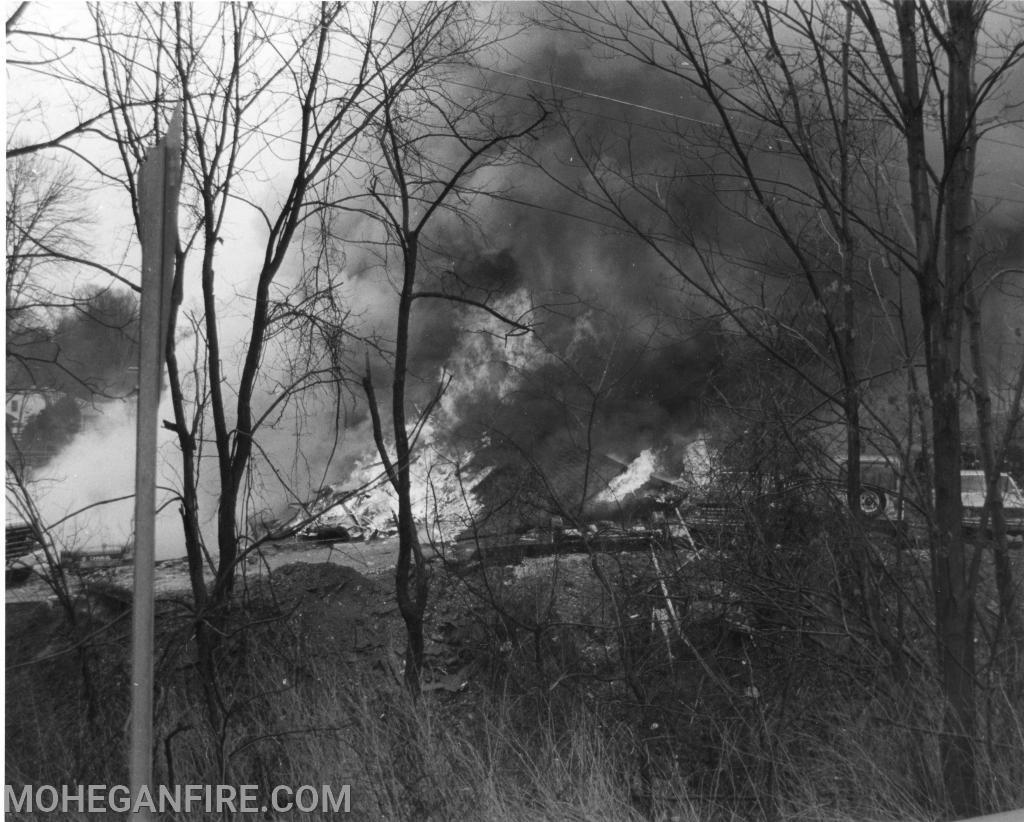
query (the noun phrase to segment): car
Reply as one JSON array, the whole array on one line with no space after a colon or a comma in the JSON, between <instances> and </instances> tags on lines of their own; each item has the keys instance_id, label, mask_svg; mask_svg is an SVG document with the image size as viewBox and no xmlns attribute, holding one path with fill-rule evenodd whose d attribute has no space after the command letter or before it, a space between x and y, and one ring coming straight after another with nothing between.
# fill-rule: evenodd
<instances>
[{"instance_id":1,"label":"car","mask_svg":"<svg viewBox=\"0 0 1024 822\"><path fill-rule=\"evenodd\" d=\"M961 475L962 525L966 533L973 533L980 529L983 518L987 524L986 532L991 533L991 511L986 517L985 506L987 483L984 471L976 470L963 470ZM1007 534L1014 537L1024 537L1024 496L1012 477L1006 474L1002 474L998 483L1002 496L1003 511Z\"/></svg>"},{"instance_id":2,"label":"car","mask_svg":"<svg viewBox=\"0 0 1024 822\"><path fill-rule=\"evenodd\" d=\"M861 515L869 519L882 518L899 523L904 517L902 506L904 500L902 460L897 456L862 455L860 459L860 490L858 500L858 508ZM846 463L844 460L840 466L839 478L840 484L845 483L847 474Z\"/></svg>"}]
</instances>

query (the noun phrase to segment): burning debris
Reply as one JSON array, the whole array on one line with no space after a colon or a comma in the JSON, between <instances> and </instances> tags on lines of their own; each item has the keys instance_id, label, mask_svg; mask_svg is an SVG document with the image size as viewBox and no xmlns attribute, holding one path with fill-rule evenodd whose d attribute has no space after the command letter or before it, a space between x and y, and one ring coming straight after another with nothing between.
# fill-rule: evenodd
<instances>
[{"instance_id":1,"label":"burning debris","mask_svg":"<svg viewBox=\"0 0 1024 822\"><path fill-rule=\"evenodd\" d=\"M434 415L415 431L416 446L410 470L413 513L422 539L434 544L447 544L476 520L482 507L476 489L494 468L476 466L476 453L446 445L438 432L456 429L463 404L483 395L501 398L516 387L523 369L544 359L544 355L531 335L507 336L505 323L493 315L473 319L479 333L465 333L458 337L456 347L445 355L442 378L451 377ZM320 490L315 500L277 528L308 538L341 541L386 537L397 533L398 499L374 447L357 461L346 480ZM522 317L533 308L529 292L519 289L495 301L496 311L505 316Z\"/></svg>"},{"instance_id":2,"label":"burning debris","mask_svg":"<svg viewBox=\"0 0 1024 822\"><path fill-rule=\"evenodd\" d=\"M413 509L421 540L436 546L465 545L467 540L480 545L510 545L517 551L530 553L530 535L539 546L556 545L571 552L576 544L611 545L633 541L670 540L693 544L680 512L695 486L690 476L701 474L692 445L686 447L678 476L669 467L672 456L647 448L629 463L609 456L594 455L588 461L566 454L555 460L544 481L512 482L509 477L510 464L479 466L479 453L467 450L457 453L434 436L434 425L424 425L411 469ZM357 462L345 481L322 488L314 499L272 530L312 540L338 542L384 538L397 534L398 498L374 450ZM546 499L545 494L578 500L584 481L591 490L578 517L567 522L556 501Z\"/></svg>"},{"instance_id":3,"label":"burning debris","mask_svg":"<svg viewBox=\"0 0 1024 822\"><path fill-rule=\"evenodd\" d=\"M331 541L367 540L391 536L397 533L398 498L375 454L368 455L358 462L344 484L331 485L321 489L314 501L279 527L281 531L296 533L303 538ZM412 480L412 505L421 536L432 544L447 544L477 516L481 507L473 489L490 473L490 469L470 470L465 467L473 455L458 458L445 454L431 444L420 449L410 468Z\"/></svg>"},{"instance_id":4,"label":"burning debris","mask_svg":"<svg viewBox=\"0 0 1024 822\"><path fill-rule=\"evenodd\" d=\"M608 457L621 468L590 501L586 509L592 517L597 516L659 524L672 519L681 521L680 506L690 497L696 486L691 477L694 473L688 448L683 458L684 470L676 476L666 469L666 459L651 449L645 449L630 464Z\"/></svg>"}]
</instances>

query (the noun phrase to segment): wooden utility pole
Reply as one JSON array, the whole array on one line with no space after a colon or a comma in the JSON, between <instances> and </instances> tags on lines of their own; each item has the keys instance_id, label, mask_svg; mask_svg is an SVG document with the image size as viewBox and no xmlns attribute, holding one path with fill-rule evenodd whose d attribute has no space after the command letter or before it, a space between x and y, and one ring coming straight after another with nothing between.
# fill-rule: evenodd
<instances>
[{"instance_id":1,"label":"wooden utility pole","mask_svg":"<svg viewBox=\"0 0 1024 822\"><path fill-rule=\"evenodd\" d=\"M144 787L152 792L153 760L153 670L155 517L158 415L164 347L167 337L177 238L177 208L180 185L181 113L179 109L172 118L165 137L150 150L139 172L138 183L142 256L135 496L135 537L129 778L132 800L136 801ZM143 809L133 814L133 819L152 820L150 810Z\"/></svg>"}]
</instances>

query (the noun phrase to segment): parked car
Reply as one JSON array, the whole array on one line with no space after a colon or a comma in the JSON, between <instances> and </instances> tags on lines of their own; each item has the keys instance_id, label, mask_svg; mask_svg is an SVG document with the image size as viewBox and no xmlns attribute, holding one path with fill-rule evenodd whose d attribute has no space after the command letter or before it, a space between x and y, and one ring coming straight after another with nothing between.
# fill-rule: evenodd
<instances>
[{"instance_id":1,"label":"parked car","mask_svg":"<svg viewBox=\"0 0 1024 822\"><path fill-rule=\"evenodd\" d=\"M962 523L965 532L972 533L980 529L983 518L987 521L987 532L991 534L991 512L986 518L984 513L987 486L984 472L979 470L963 470L961 476ZM1024 495L1010 476L1002 473L999 482L1007 534L1016 537L1024 537Z\"/></svg>"},{"instance_id":2,"label":"parked car","mask_svg":"<svg viewBox=\"0 0 1024 822\"><path fill-rule=\"evenodd\" d=\"M858 507L861 514L869 518L883 517L888 520L899 523L903 520L903 501L904 501L902 460L897 456L862 455L860 459L860 483L861 487L858 499ZM840 468L840 482L845 484L847 473L845 461Z\"/></svg>"}]
</instances>

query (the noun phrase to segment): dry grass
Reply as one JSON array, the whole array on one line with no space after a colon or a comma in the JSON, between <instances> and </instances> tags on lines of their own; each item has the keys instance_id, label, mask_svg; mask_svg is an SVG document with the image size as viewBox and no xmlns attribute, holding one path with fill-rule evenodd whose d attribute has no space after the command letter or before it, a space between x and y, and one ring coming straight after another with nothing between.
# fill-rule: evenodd
<instances>
[{"instance_id":1,"label":"dry grass","mask_svg":"<svg viewBox=\"0 0 1024 822\"><path fill-rule=\"evenodd\" d=\"M489 677L479 670L463 692L432 691L414 704L388 669L301 656L284 620L264 622L226 642L221 675L229 717L215 733L209 727L181 629L167 629L164 640L172 650L161 662L156 735L157 780L168 784L351 785L351 818L369 820L479 820L483 822L667 820L922 820L939 819L943 806L936 737L940 705L934 683L925 671L898 685L881 681L856 693L831 696L817 675L775 688L769 679L758 698L731 702L706 698L685 706L658 675L679 676L679 669L650 672L649 685L661 687L656 721L627 698L621 684L569 679L523 687L524 677ZM11 784L123 783L124 698L102 701L98 714L88 718L81 697L81 672L73 654L8 672L6 781ZM1004 690L986 694L988 745L979 746L986 801L993 810L1024 804L1024 723L1019 705ZM91 650L91 667L99 691L125 694L122 638ZM286 818L315 820L334 815L294 814ZM205 813L177 818L208 819Z\"/></svg>"}]
</instances>

